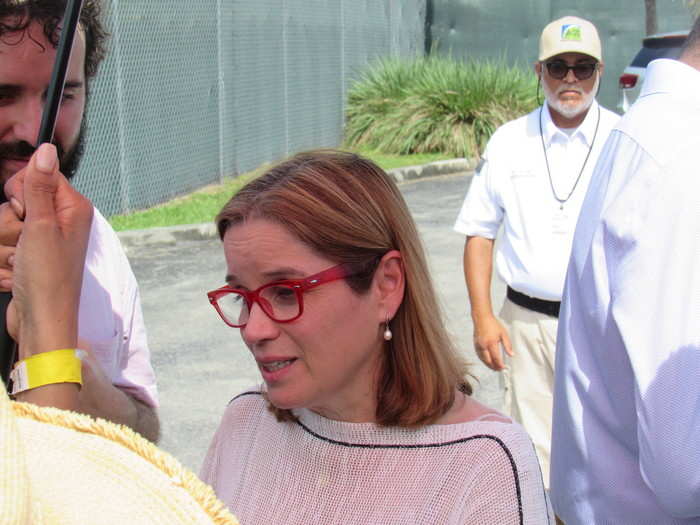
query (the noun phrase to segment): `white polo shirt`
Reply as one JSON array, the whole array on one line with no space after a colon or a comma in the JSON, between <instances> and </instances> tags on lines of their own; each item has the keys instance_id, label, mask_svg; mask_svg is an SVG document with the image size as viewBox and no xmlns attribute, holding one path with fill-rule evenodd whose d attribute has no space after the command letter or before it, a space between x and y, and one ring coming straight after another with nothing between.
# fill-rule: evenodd
<instances>
[{"instance_id":1,"label":"white polo shirt","mask_svg":"<svg viewBox=\"0 0 700 525\"><path fill-rule=\"evenodd\" d=\"M611 130L619 119L618 115L602 107L594 101L583 123L569 135L560 129L552 121L547 105L498 128L488 143L481 166L473 178L454 229L466 235L494 239L500 226L504 226L503 239L496 251L496 267L499 275L509 286L524 294L546 300L560 301L576 222L596 160ZM562 210L552 190L563 200L571 193ZM551 186L544 154L545 148L551 176Z\"/></svg>"},{"instance_id":2,"label":"white polo shirt","mask_svg":"<svg viewBox=\"0 0 700 525\"><path fill-rule=\"evenodd\" d=\"M638 100L613 131L597 166L577 226L559 323L556 356L552 446L551 493L556 513L569 525L609 524L624 525L700 525L700 71L680 62L664 59L651 62Z\"/></svg>"}]
</instances>

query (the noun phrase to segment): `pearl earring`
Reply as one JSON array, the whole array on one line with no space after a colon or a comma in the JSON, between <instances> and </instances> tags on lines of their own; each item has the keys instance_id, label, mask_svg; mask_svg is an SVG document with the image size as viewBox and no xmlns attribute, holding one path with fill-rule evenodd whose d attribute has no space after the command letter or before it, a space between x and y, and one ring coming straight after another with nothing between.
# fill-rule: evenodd
<instances>
[{"instance_id":1,"label":"pearl earring","mask_svg":"<svg viewBox=\"0 0 700 525\"><path fill-rule=\"evenodd\" d=\"M385 330L383 334L383 337L385 341L390 341L393 337L393 335L390 329L389 324L389 319L387 318L385 325Z\"/></svg>"}]
</instances>

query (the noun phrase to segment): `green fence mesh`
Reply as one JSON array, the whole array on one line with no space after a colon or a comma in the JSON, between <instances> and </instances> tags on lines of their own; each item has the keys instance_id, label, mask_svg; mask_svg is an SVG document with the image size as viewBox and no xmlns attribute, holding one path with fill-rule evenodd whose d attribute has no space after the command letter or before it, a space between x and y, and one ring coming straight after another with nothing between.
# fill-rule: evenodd
<instances>
[{"instance_id":1,"label":"green fence mesh","mask_svg":"<svg viewBox=\"0 0 700 525\"><path fill-rule=\"evenodd\" d=\"M344 93L357 71L377 56L409 56L423 53L426 0L161 0L110 0L106 19L112 35L109 54L93 84L88 111L88 135L86 153L75 183L107 216L148 207L225 177L235 175L303 149L337 146L342 139Z\"/></svg>"}]
</instances>

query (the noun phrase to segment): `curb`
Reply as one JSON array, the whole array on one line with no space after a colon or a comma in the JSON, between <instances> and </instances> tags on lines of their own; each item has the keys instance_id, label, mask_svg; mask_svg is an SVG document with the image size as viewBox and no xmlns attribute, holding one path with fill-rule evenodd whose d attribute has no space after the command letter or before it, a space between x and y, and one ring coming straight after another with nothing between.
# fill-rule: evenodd
<instances>
[{"instance_id":1,"label":"curb","mask_svg":"<svg viewBox=\"0 0 700 525\"><path fill-rule=\"evenodd\" d=\"M182 241L192 241L216 239L218 235L215 223L206 223L182 225L168 227L157 227L139 230L129 230L116 233L127 255L132 248L146 246L173 246ZM472 159L459 158L432 162L422 165L410 166L388 170L387 174L398 184L416 179L444 175L448 175L472 171L476 164Z\"/></svg>"},{"instance_id":2,"label":"curb","mask_svg":"<svg viewBox=\"0 0 700 525\"><path fill-rule=\"evenodd\" d=\"M180 241L194 241L215 239L219 237L215 225L212 221L211 223L204 223L172 226L170 227L157 227L139 230L130 230L119 232L117 234L126 253L132 248L146 245L155 247L160 246L171 246L175 245Z\"/></svg>"},{"instance_id":3,"label":"curb","mask_svg":"<svg viewBox=\"0 0 700 525\"><path fill-rule=\"evenodd\" d=\"M410 166L388 170L387 172L394 180L397 184L418 178L434 176L447 175L470 171L475 168L476 162L472 159L458 158L448 160L436 161L422 165Z\"/></svg>"}]
</instances>

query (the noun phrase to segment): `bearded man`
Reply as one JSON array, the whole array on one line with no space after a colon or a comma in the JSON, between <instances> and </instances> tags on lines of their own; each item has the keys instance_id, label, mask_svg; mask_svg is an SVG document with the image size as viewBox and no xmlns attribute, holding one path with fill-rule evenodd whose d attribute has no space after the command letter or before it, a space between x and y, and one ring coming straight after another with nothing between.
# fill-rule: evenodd
<instances>
[{"instance_id":1,"label":"bearded man","mask_svg":"<svg viewBox=\"0 0 700 525\"><path fill-rule=\"evenodd\" d=\"M501 126L490 139L455 224L455 230L466 235L463 263L474 328L474 342L477 355L490 368L500 372L504 383L506 411L528 431L535 445L546 484L549 478L549 461L555 345L559 309L576 221L598 156L610 132L618 120L618 115L600 106L595 99L604 67L598 33L592 22L568 15L545 26L540 39L539 58L534 67L547 102L529 114ZM499 275L507 285L507 297L497 319L493 311L490 295L494 240L502 224L503 235L496 252L496 265Z\"/></svg>"},{"instance_id":2,"label":"bearded man","mask_svg":"<svg viewBox=\"0 0 700 525\"><path fill-rule=\"evenodd\" d=\"M157 389L146 337L137 284L117 236L101 214L94 210L80 299L79 322L80 352L66 353L61 349L44 348L36 355L28 355L29 349L19 341L17 355L0 351L0 364L13 365L11 394L20 401L71 409L126 425L155 441L159 433ZM16 173L25 168L36 147L43 108L55 58L66 0L0 0L0 182L5 183ZM45 159L49 163L57 161L61 171L69 180L77 169L83 148L85 113L90 85L106 52L106 35L101 18L101 0L85 0L68 65L65 85L55 128L54 139L56 159ZM18 202L0 203L0 292L12 290L14 252L23 227L23 210L18 209ZM61 400L62 389L80 387L78 405L64 406ZM77 375L67 378L64 371L76 369L82 373L79 381Z\"/></svg>"}]
</instances>

